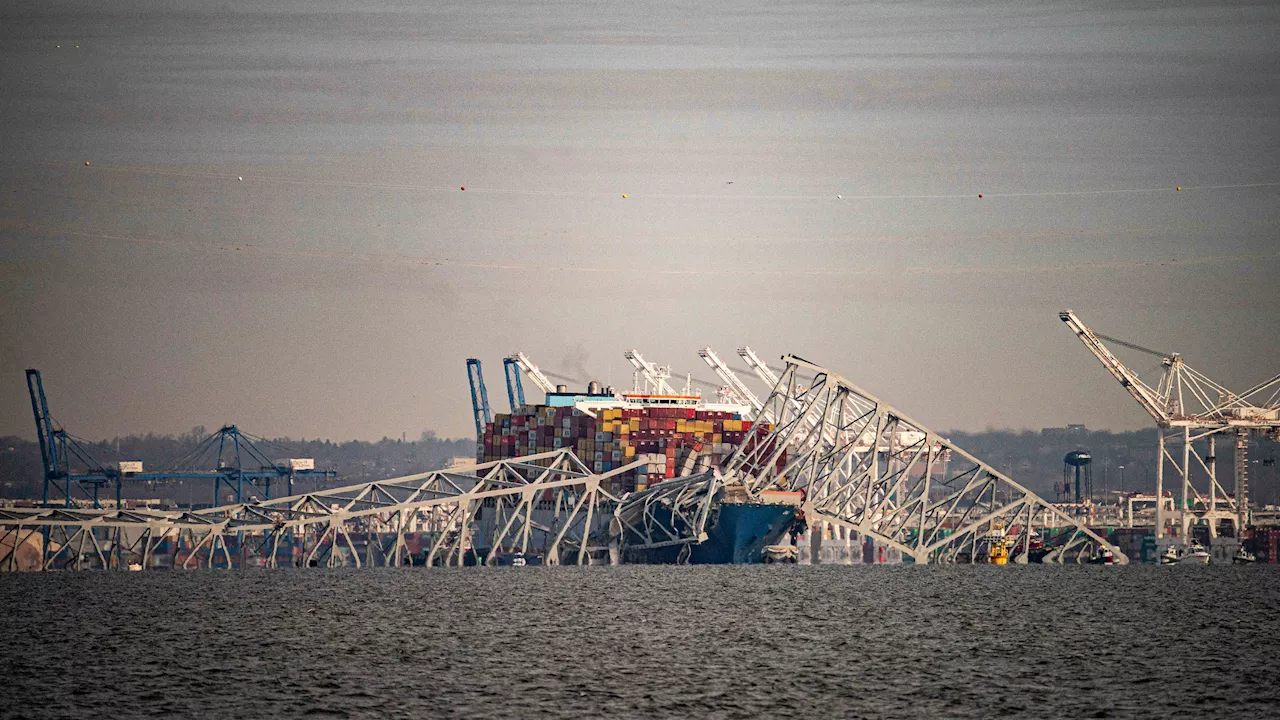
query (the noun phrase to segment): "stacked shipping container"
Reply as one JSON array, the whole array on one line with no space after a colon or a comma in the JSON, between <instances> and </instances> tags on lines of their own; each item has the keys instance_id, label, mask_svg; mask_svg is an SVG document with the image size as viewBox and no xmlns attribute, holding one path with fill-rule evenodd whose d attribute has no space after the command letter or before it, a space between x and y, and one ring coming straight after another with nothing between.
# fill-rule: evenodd
<instances>
[{"instance_id":1,"label":"stacked shipping container","mask_svg":"<svg viewBox=\"0 0 1280 720\"><path fill-rule=\"evenodd\" d=\"M1259 563L1280 564L1280 528L1270 527L1259 527L1252 530L1250 541L1251 549L1256 556Z\"/></svg>"},{"instance_id":2,"label":"stacked shipping container","mask_svg":"<svg viewBox=\"0 0 1280 720\"><path fill-rule=\"evenodd\" d=\"M499 414L486 426L483 441L478 450L478 462L489 462L568 447L596 472L607 472L638 460L646 462L638 471L616 479L610 490L616 493L640 490L664 480L719 467L737 447L771 432L772 425L743 420L738 413L681 408L646 407L601 409L595 418L573 407L527 406L512 414Z\"/></svg>"}]
</instances>

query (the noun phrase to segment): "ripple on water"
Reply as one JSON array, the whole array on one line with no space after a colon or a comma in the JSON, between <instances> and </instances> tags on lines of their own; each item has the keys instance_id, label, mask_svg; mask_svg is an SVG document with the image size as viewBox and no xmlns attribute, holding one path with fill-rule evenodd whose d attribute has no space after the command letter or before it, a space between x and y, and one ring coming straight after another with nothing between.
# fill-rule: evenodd
<instances>
[{"instance_id":1,"label":"ripple on water","mask_svg":"<svg viewBox=\"0 0 1280 720\"><path fill-rule=\"evenodd\" d=\"M222 572L25 574L0 577L5 645L0 712L4 717L130 716L487 717L827 717L1070 717L1267 716L1276 705L1280 572L1271 567L791 567L686 567L302 570Z\"/></svg>"}]
</instances>

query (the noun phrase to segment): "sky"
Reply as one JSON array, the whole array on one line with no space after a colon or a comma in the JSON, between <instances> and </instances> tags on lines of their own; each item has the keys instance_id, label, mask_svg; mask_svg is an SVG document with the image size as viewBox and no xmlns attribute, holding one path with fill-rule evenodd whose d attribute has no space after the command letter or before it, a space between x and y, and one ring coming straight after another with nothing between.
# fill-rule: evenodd
<instances>
[{"instance_id":1,"label":"sky","mask_svg":"<svg viewBox=\"0 0 1280 720\"><path fill-rule=\"evenodd\" d=\"M745 343L771 361L789 352L827 366L934 430L1031 429L1075 423L1124 431L1153 423L1056 317L1067 307L1100 332L1185 356L1189 365L1237 390L1279 373L1280 11L1274 4L1103 2L698 3L365 3L269 1L252 3L74 2L0 7L0 392L0 434L35 438L23 368L41 369L53 415L75 435L91 439L234 423L255 435L342 439L473 434L464 359L483 359L495 409L506 410L500 358L520 349L549 371L631 386L624 350L711 380L696 351L709 345L739 368L734 350ZM1151 379L1157 358L1121 355Z\"/></svg>"}]
</instances>

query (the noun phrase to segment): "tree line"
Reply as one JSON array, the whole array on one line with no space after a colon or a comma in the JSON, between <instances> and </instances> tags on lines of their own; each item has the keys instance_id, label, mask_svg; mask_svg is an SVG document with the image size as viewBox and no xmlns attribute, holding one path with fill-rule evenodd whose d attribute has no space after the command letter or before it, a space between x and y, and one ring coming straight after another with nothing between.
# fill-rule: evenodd
<instances>
[{"instance_id":1,"label":"tree line","mask_svg":"<svg viewBox=\"0 0 1280 720\"><path fill-rule=\"evenodd\" d=\"M1154 491L1156 467L1156 435L1154 429L1126 432L1092 431L1079 426L1032 431L988 430L980 432L955 431L943 434L954 443L1049 500L1055 499L1055 485L1064 481L1063 455L1076 449L1087 450L1093 457L1091 466L1095 498L1114 491ZM453 457L474 458L475 445L472 439L444 439L427 430L416 440L384 438L376 442L278 438L262 442L262 450L271 459L290 457L314 458L318 470L336 470L338 484L350 484L440 469ZM86 445L91 454L105 465L120 460L142 460L147 470L159 470L167 463L193 451L210 433L198 426L181 435L131 435ZM0 439L0 498L40 498L42 479L39 447L35 441L5 436ZM1252 501L1259 504L1280 504L1280 485L1276 478L1277 442L1255 436L1250 447L1250 480ZM164 497L168 493L181 501L190 499L208 502L197 487L126 487L128 497ZM1230 436L1219 440L1216 450L1220 482L1229 490L1232 486L1234 451ZM1167 483L1177 484L1167 470ZM183 469L210 470L214 467L194 467Z\"/></svg>"},{"instance_id":2,"label":"tree line","mask_svg":"<svg viewBox=\"0 0 1280 720\"><path fill-rule=\"evenodd\" d=\"M285 458L314 458L316 470L334 470L339 484L352 484L440 469L453 457L475 458L475 442L471 439L441 439L428 429L416 440L384 438L377 441L275 438L255 443L269 461ZM83 445L94 459L110 468L119 460L141 460L147 472L170 468L174 462L191 456L211 433L203 427L195 427L186 433L175 435L146 434L119 437ZM40 498L43 483L39 445L35 441L12 436L0 438L0 498ZM180 469L205 471L216 469L216 451L189 458L190 467L183 465ZM126 481L127 497L164 497L167 488L154 486L132 486ZM262 463L244 459L245 469L254 469ZM73 471L84 470L73 462Z\"/></svg>"}]
</instances>

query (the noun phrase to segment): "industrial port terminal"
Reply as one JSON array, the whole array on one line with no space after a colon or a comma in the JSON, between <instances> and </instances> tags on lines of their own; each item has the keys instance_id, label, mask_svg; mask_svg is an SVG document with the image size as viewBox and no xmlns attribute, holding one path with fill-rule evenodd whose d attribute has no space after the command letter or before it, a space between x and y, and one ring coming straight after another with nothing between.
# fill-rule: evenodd
<instances>
[{"instance_id":1,"label":"industrial port terminal","mask_svg":"<svg viewBox=\"0 0 1280 720\"><path fill-rule=\"evenodd\" d=\"M230 425L209 436L191 456L154 471L135 461L101 463L51 418L40 372L26 371L44 473L40 502L0 508L0 570L140 570L268 567L789 563L1182 564L1277 562L1280 527L1250 505L1247 452L1251 433L1280 438L1280 374L1236 393L1188 366L1180 354L1160 352L1094 332L1068 309L1059 318L1155 421L1158 460L1154 487L1113 504L1095 503L1087 492L1091 458L1083 449L1066 453L1064 480L1050 501L826 366L789 354L774 368L747 346L737 351L751 375L745 380L708 347L698 354L720 382L711 401L633 349L624 354L635 370L631 388L559 385L521 351L502 359L509 412L493 412L479 359L466 360L476 435L476 455L439 470L344 486L309 458L270 458L255 438ZM213 507L166 509L130 506L120 495L125 483L178 479L212 480ZM1113 346L1160 357L1161 377L1149 385L1116 357ZM1219 476L1217 444L1234 446L1230 482ZM539 404L526 397L526 381L545 397ZM317 489L294 493L299 477ZM214 467L193 470L201 453Z\"/></svg>"}]
</instances>

